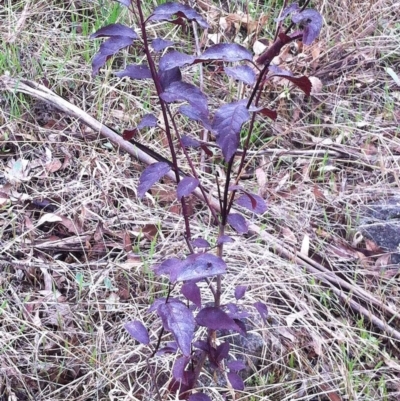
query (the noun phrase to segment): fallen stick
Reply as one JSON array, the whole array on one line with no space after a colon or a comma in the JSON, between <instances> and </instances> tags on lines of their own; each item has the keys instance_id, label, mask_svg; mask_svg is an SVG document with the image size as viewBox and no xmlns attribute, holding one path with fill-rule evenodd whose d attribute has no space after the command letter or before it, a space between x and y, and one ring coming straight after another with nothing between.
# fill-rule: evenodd
<instances>
[{"instance_id":1,"label":"fallen stick","mask_svg":"<svg viewBox=\"0 0 400 401\"><path fill-rule=\"evenodd\" d=\"M320 281L328 286L344 303L349 305L353 310L362 315L381 330L386 332L396 339L400 341L400 332L378 317L374 313L363 306L353 298L355 296L367 303L384 310L390 317L390 322L399 318L399 313L356 285L340 278L320 264L296 251L287 247L278 239L264 231L256 224L252 223L248 226L250 233L257 235L265 241L267 245L279 255L303 267ZM148 165L155 163L159 160L151 156L137 146L123 139L123 137L82 110L56 94L44 86L32 81L24 79L16 79L4 74L0 79L0 91L20 92L49 103L67 114L76 118L138 160ZM220 211L220 202L209 194L206 199L215 210ZM204 201L205 199L201 191L197 188L192 194ZM175 174L172 170L166 175L172 180L176 180Z\"/></svg>"}]
</instances>

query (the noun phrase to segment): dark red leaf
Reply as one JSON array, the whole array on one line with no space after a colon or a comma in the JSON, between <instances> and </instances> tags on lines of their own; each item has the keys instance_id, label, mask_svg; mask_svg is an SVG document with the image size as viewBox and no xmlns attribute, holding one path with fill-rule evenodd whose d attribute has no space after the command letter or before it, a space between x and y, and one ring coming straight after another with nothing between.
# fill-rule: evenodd
<instances>
[{"instance_id":1,"label":"dark red leaf","mask_svg":"<svg viewBox=\"0 0 400 401\"><path fill-rule=\"evenodd\" d=\"M126 36L113 36L108 39L101 44L98 52L94 57L92 61L92 76L96 75L101 67L105 64L108 59L120 50L132 44L133 39Z\"/></svg>"},{"instance_id":2,"label":"dark red leaf","mask_svg":"<svg viewBox=\"0 0 400 401\"><path fill-rule=\"evenodd\" d=\"M138 131L135 127L134 129L126 130L123 131L122 135L123 139L128 141L137 135Z\"/></svg>"},{"instance_id":3,"label":"dark red leaf","mask_svg":"<svg viewBox=\"0 0 400 401\"><path fill-rule=\"evenodd\" d=\"M249 111L251 112L260 113L270 118L275 121L277 117L277 112L266 107L250 107Z\"/></svg>"},{"instance_id":4,"label":"dark red leaf","mask_svg":"<svg viewBox=\"0 0 400 401\"><path fill-rule=\"evenodd\" d=\"M201 326L203 326L213 330L230 330L241 331L241 330L232 318L218 307L206 307L201 310L196 317L196 322Z\"/></svg>"},{"instance_id":5,"label":"dark red leaf","mask_svg":"<svg viewBox=\"0 0 400 401\"><path fill-rule=\"evenodd\" d=\"M189 196L198 186L200 181L196 178L187 176L182 179L177 186L177 196L178 200L185 196Z\"/></svg>"},{"instance_id":6,"label":"dark red leaf","mask_svg":"<svg viewBox=\"0 0 400 401\"><path fill-rule=\"evenodd\" d=\"M137 127L137 129L141 129L145 127L156 127L158 123L158 121L156 117L152 114L150 113L143 116Z\"/></svg>"},{"instance_id":7,"label":"dark red leaf","mask_svg":"<svg viewBox=\"0 0 400 401\"><path fill-rule=\"evenodd\" d=\"M132 79L145 79L152 78L151 72L149 68L146 64L134 65L136 64L133 64L129 65L123 70L115 73L116 76L120 78L126 77L126 76Z\"/></svg>"},{"instance_id":8,"label":"dark red leaf","mask_svg":"<svg viewBox=\"0 0 400 401\"><path fill-rule=\"evenodd\" d=\"M241 206L257 214L262 214L266 212L267 208L267 207L266 203L263 198L258 195L252 194L246 192L246 193L242 195L238 198L236 199L236 203Z\"/></svg>"},{"instance_id":9,"label":"dark red leaf","mask_svg":"<svg viewBox=\"0 0 400 401\"><path fill-rule=\"evenodd\" d=\"M245 219L241 214L232 213L228 215L227 222L231 225L234 230L240 234L246 234L248 231L248 225Z\"/></svg>"},{"instance_id":10,"label":"dark red leaf","mask_svg":"<svg viewBox=\"0 0 400 401\"><path fill-rule=\"evenodd\" d=\"M254 84L256 79L256 75L252 68L246 65L240 65L242 66L230 67L225 67L224 70L227 75L248 85L252 85Z\"/></svg>"},{"instance_id":11,"label":"dark red leaf","mask_svg":"<svg viewBox=\"0 0 400 401\"><path fill-rule=\"evenodd\" d=\"M244 297L245 293L247 289L247 286L245 285L240 285L235 287L235 296L236 300L239 300Z\"/></svg>"},{"instance_id":12,"label":"dark red leaf","mask_svg":"<svg viewBox=\"0 0 400 401\"><path fill-rule=\"evenodd\" d=\"M132 337L138 341L143 344L148 345L150 341L148 332L145 326L139 321L132 321L125 324L124 327Z\"/></svg>"},{"instance_id":13,"label":"dark red leaf","mask_svg":"<svg viewBox=\"0 0 400 401\"><path fill-rule=\"evenodd\" d=\"M246 101L242 101L226 104L222 106L216 111L212 125L212 129L216 132L216 141L221 149L226 161L229 161L235 154L238 148L240 140L240 133L242 126L250 117L249 111L246 107Z\"/></svg>"},{"instance_id":14,"label":"dark red leaf","mask_svg":"<svg viewBox=\"0 0 400 401\"><path fill-rule=\"evenodd\" d=\"M135 31L131 28L122 24L116 23L117 24L112 24L105 26L101 28L90 36L93 40L93 38L106 37L113 37L118 36L128 38L132 40L133 39L138 39L139 37Z\"/></svg>"},{"instance_id":15,"label":"dark red leaf","mask_svg":"<svg viewBox=\"0 0 400 401\"><path fill-rule=\"evenodd\" d=\"M159 52L170 46L174 45L174 42L170 40L165 40L161 38L155 38L152 42L152 44L151 44L154 50L154 51Z\"/></svg>"},{"instance_id":16,"label":"dark red leaf","mask_svg":"<svg viewBox=\"0 0 400 401\"><path fill-rule=\"evenodd\" d=\"M295 77L287 75L278 74L274 74L274 76L282 77L285 78L290 81L294 84L300 89L308 96L311 94L312 84L308 77L304 76L299 77Z\"/></svg>"},{"instance_id":17,"label":"dark red leaf","mask_svg":"<svg viewBox=\"0 0 400 401\"><path fill-rule=\"evenodd\" d=\"M168 103L171 103L177 101L186 101L201 113L208 114L207 98L204 94L199 88L194 85L181 81L173 82L167 87L167 89L161 94L161 98Z\"/></svg>"},{"instance_id":18,"label":"dark red leaf","mask_svg":"<svg viewBox=\"0 0 400 401\"><path fill-rule=\"evenodd\" d=\"M176 341L184 356L190 356L191 350L191 344L193 337L195 326L195 322L191 311L181 302L170 302L159 305L158 309L158 313L162 320L164 329L171 332L173 334Z\"/></svg>"},{"instance_id":19,"label":"dark red leaf","mask_svg":"<svg viewBox=\"0 0 400 401\"><path fill-rule=\"evenodd\" d=\"M147 167L141 174L137 191L139 196L137 197L142 198L149 189L164 176L169 172L171 168L169 164L164 162L157 162Z\"/></svg>"},{"instance_id":20,"label":"dark red leaf","mask_svg":"<svg viewBox=\"0 0 400 401\"><path fill-rule=\"evenodd\" d=\"M206 21L202 18L200 14L191 7L183 4L171 2L168 2L155 8L152 15L150 16L148 20L157 20L155 21L166 20L172 22L174 15L178 17L184 18L189 21L195 21L198 25L204 29L210 28Z\"/></svg>"},{"instance_id":21,"label":"dark red leaf","mask_svg":"<svg viewBox=\"0 0 400 401\"><path fill-rule=\"evenodd\" d=\"M268 316L268 309L266 305L264 303L260 302L256 302L252 305L256 308L264 322L264 324L267 320Z\"/></svg>"},{"instance_id":22,"label":"dark red leaf","mask_svg":"<svg viewBox=\"0 0 400 401\"><path fill-rule=\"evenodd\" d=\"M240 376L236 373L232 372L229 372L227 375L228 379L234 390L243 391L244 389L244 383Z\"/></svg>"},{"instance_id":23,"label":"dark red leaf","mask_svg":"<svg viewBox=\"0 0 400 401\"><path fill-rule=\"evenodd\" d=\"M181 289L181 293L190 301L194 303L198 308L201 308L201 293L199 287L193 281L189 281L184 283Z\"/></svg>"},{"instance_id":24,"label":"dark red leaf","mask_svg":"<svg viewBox=\"0 0 400 401\"><path fill-rule=\"evenodd\" d=\"M292 22L296 24L300 24L304 25L303 36L303 43L306 45L311 45L313 41L317 38L321 30L323 23L322 17L319 12L313 9L306 9L301 12L293 15L292 18Z\"/></svg>"},{"instance_id":25,"label":"dark red leaf","mask_svg":"<svg viewBox=\"0 0 400 401\"><path fill-rule=\"evenodd\" d=\"M170 278L171 282L179 281L196 280L202 279L208 277L209 277L226 273L226 264L221 258L211 254L206 253L190 254L182 263L179 267L178 271L174 271Z\"/></svg>"},{"instance_id":26,"label":"dark red leaf","mask_svg":"<svg viewBox=\"0 0 400 401\"><path fill-rule=\"evenodd\" d=\"M252 54L247 49L240 45L237 44L225 43L214 45L205 50L203 54L199 56L195 57L195 62L208 62L214 60L229 62L233 62L245 60L252 61Z\"/></svg>"},{"instance_id":27,"label":"dark red leaf","mask_svg":"<svg viewBox=\"0 0 400 401\"><path fill-rule=\"evenodd\" d=\"M246 369L246 365L243 361L239 360L232 360L227 363L227 367L232 371L238 372L238 371Z\"/></svg>"}]
</instances>

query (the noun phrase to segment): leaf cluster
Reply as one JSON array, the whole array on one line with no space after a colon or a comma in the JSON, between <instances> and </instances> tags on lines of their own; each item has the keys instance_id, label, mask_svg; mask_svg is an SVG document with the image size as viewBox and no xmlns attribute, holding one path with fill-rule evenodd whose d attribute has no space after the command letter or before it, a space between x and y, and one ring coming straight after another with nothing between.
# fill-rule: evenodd
<instances>
[{"instance_id":1,"label":"leaf cluster","mask_svg":"<svg viewBox=\"0 0 400 401\"><path fill-rule=\"evenodd\" d=\"M152 355L179 354L172 369L173 379L168 387L171 392L178 392L180 399L188 399L192 401L209 401L209 396L204 393L194 393L199 376L207 359L212 369L224 371L233 390L242 391L245 386L239 372L245 368L243 361L233 359L230 355L230 344L226 341L218 343L216 334L221 331L232 331L246 336L246 327L243 321L252 313L257 312L265 322L268 316L268 308L262 301L246 306L240 302L245 296L247 287L239 285L234 290L235 302L221 304L222 278L229 268L223 259L224 244L235 241L225 233L228 224L239 234L246 234L248 230L248 217L232 209L233 204L260 216L267 211L267 204L263 198L244 189L239 183L256 115L264 115L274 120L278 117L276 111L259 104L262 92L267 82L274 76L286 78L309 96L312 85L307 77L294 77L292 73L271 65L272 60L288 43L301 39L306 45L312 43L318 35L322 25L322 18L318 12L295 3L284 9L278 19L275 41L265 52L254 61L251 53L241 45L226 43L217 44L206 49L199 55L186 54L174 49L175 42L161 38L148 38L147 25L153 21L164 21L179 25L195 22L202 29L208 29L207 21L192 7L180 3L168 2L155 8L150 16L144 18L140 0L118 0L121 4L129 8L136 19L139 33L133 28L117 23L103 27L93 34L91 38L106 38L92 62L93 76L97 75L108 59L121 50L139 42L146 56L146 63L128 65L124 70L114 73L119 78L127 77L134 80L151 80L155 87L171 155L171 160L160 160L144 169L140 177L137 193L138 198L144 198L152 186L172 171L175 175L177 184L176 196L182 207L186 230L185 235L188 245L188 254L185 258L173 257L165 260L153 267L155 274L169 277L170 291L167 297L156 299L148 311L159 316L162 327L157 344L153 349ZM213 134L223 156L226 173L226 182L222 189L217 182L221 208L217 210L208 204L219 232L214 253L211 244L203 238L192 239L190 230L191 218L185 211L187 197L196 191L206 193L201 181L201 175L186 150L190 147L206 150L207 146L194 137L181 135L170 107L176 102L181 103L177 112L198 123L203 129ZM213 62L223 63L225 75L248 86L250 97L241 100L222 104L214 111L209 109L209 98L213 93L207 95L194 83L183 81L184 68L198 64ZM131 321L124 326L131 336L141 343L150 347L152 337L141 321ZM157 127L157 119L154 114L145 114L136 127L123 133L124 139L132 140L138 130L148 127ZM244 143L236 179L231 181L234 161L241 145L241 132L244 124L249 124L248 135ZM183 173L178 164L176 155L180 148L184 151L192 174ZM214 298L213 305L203 304L202 282L206 282ZM160 348L161 339L165 331L171 333L175 340ZM207 329L206 338L199 338L197 334L199 326ZM180 288L180 297L171 297L172 288ZM288 27L284 29L282 22L291 17Z\"/></svg>"}]
</instances>

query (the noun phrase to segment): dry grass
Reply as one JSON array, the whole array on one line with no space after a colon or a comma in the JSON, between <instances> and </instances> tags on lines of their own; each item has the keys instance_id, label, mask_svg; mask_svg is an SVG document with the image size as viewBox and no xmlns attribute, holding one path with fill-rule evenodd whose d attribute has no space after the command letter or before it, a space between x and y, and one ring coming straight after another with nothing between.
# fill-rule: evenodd
<instances>
[{"instance_id":1,"label":"dry grass","mask_svg":"<svg viewBox=\"0 0 400 401\"><path fill-rule=\"evenodd\" d=\"M28 97L2 92L0 96L0 245L0 400L129 400L156 399L152 382L155 374L147 369L147 350L129 338L122 324L138 318L147 323L154 339L160 324L145 311L153 299L166 292L168 284L153 275L149 267L166 256L184 253L183 222L172 196L174 186L167 182L159 185L153 195L141 203L135 196L141 166L86 127ZM357 225L363 206L373 199L384 199L399 192L400 117L399 88L384 68L390 67L399 74L400 30L398 10L400 5L393 0L328 2L320 0L314 6L322 11L326 23L318 44L295 57L283 60L293 71L320 78L324 89L304 102L301 94L277 84L271 87L271 99L283 94L275 103L280 113L277 123L261 122L254 145L259 152L249 160L249 166L265 175L265 184L253 177L245 183L250 188L259 188L269 200L269 211L260 222L268 232L297 249L303 248L313 259L398 310L400 306L398 266L387 266L366 241L357 242ZM239 400L400 400L399 342L381 331L353 311L327 287L298 265L279 256L257 237L247 237L225 247L229 271L225 283L224 301L231 300L235 284L249 284L248 301L264 300L270 307L269 325L253 322L265 343L260 363L247 381L246 391L238 395ZM142 113L155 105L147 82L123 82L113 77L111 64L97 79L90 79L90 61L96 46L86 36L118 15L114 4L85 1L4 1L0 5L1 25L0 76L7 70L14 76L47 81L51 89L116 129L134 125ZM193 234L214 241L216 232L201 204L194 201ZM223 96L236 96L234 86L228 88L222 77L205 74L205 86ZM141 139L163 153L166 146L158 133L150 129ZM173 359L154 359L162 383ZM114 61L114 67L130 62L136 55L125 54ZM193 39L174 29L167 36L187 42ZM215 389L209 389L215 400L222 399ZM389 323L400 331L398 318ZM166 32L161 23L153 31ZM166 399L175 399L160 388ZM212 176L204 178L212 188ZM364 304L375 314L379 310ZM124 11L118 18L127 19Z\"/></svg>"}]
</instances>

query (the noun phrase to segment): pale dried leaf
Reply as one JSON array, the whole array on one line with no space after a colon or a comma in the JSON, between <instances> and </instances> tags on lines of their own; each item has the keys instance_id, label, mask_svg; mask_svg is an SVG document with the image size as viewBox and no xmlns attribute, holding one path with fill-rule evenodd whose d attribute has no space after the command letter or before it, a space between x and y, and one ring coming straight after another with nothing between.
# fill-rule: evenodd
<instances>
[{"instance_id":1,"label":"pale dried leaf","mask_svg":"<svg viewBox=\"0 0 400 401\"><path fill-rule=\"evenodd\" d=\"M310 247L310 238L308 234L305 234L303 238L301 248L300 253L305 256L308 256Z\"/></svg>"}]
</instances>

